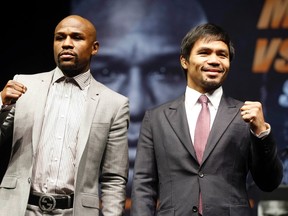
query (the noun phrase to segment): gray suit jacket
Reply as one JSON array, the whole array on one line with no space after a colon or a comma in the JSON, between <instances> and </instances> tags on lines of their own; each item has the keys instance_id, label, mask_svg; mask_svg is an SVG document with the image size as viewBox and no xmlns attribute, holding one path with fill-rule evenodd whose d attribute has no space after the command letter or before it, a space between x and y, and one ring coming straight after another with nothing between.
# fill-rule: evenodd
<instances>
[{"instance_id":1,"label":"gray suit jacket","mask_svg":"<svg viewBox=\"0 0 288 216\"><path fill-rule=\"evenodd\" d=\"M102 206L103 215L122 215L124 211L125 197L125 190L128 174L128 147L127 130L129 123L129 106L127 98L111 90L95 80L93 78L88 91L85 115L80 127L76 160L76 171L75 194L73 210L73 215L78 216L95 216L100 214L100 202ZM40 138L41 126L43 122L44 110L46 100L49 87L51 83L54 71L30 75L16 75L14 79L26 85L28 90L16 103L15 108L15 116L12 108L10 114L14 119L14 126L12 147L12 151L7 170L0 186L0 215L24 216L28 200L30 189L33 160L33 156ZM7 129L7 125L12 125L8 118L1 128L1 133L0 146L6 140L5 135L8 134ZM99 178L101 183L101 202L99 192Z\"/></svg>"},{"instance_id":2,"label":"gray suit jacket","mask_svg":"<svg viewBox=\"0 0 288 216\"><path fill-rule=\"evenodd\" d=\"M274 189L280 184L282 177L282 165L277 155L277 149L271 134L263 140L257 138L250 133L249 125L242 120L239 109L244 103L227 97L222 97L216 117L209 135L208 142L204 153L202 166L198 163L190 136L184 103L184 96L146 112L143 121L137 149L132 190L132 207L131 212L132 216L150 216L154 215L169 216L198 216L197 208L199 199L199 193L201 189L203 204L203 216L248 216L250 212L249 203L246 188L246 177L250 170L257 185L264 191L270 191Z\"/></svg>"}]
</instances>

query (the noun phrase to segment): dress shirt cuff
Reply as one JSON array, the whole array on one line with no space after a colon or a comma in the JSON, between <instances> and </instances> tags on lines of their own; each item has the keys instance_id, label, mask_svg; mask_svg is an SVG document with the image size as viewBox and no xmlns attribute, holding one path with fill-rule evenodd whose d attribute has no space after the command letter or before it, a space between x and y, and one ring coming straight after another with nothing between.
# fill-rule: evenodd
<instances>
[{"instance_id":1,"label":"dress shirt cuff","mask_svg":"<svg viewBox=\"0 0 288 216\"><path fill-rule=\"evenodd\" d=\"M3 105L1 94L1 91L0 93L0 112L7 110L10 110L13 105Z\"/></svg>"},{"instance_id":2,"label":"dress shirt cuff","mask_svg":"<svg viewBox=\"0 0 288 216\"><path fill-rule=\"evenodd\" d=\"M265 124L265 125L267 129L266 130L261 132L260 134L256 134L251 130L250 130L253 135L260 139L263 139L269 135L271 131L271 127L270 124L266 123Z\"/></svg>"},{"instance_id":3,"label":"dress shirt cuff","mask_svg":"<svg viewBox=\"0 0 288 216\"><path fill-rule=\"evenodd\" d=\"M4 110L7 105L3 105L1 94L1 91L0 93L0 103L1 111Z\"/></svg>"}]
</instances>

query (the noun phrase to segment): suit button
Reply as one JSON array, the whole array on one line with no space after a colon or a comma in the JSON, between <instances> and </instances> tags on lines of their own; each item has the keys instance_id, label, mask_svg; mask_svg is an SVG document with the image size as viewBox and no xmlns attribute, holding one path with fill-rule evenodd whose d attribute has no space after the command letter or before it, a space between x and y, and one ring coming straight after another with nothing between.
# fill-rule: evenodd
<instances>
[{"instance_id":1,"label":"suit button","mask_svg":"<svg viewBox=\"0 0 288 216\"><path fill-rule=\"evenodd\" d=\"M192 209L193 212L198 212L198 210L197 206L193 206Z\"/></svg>"},{"instance_id":2,"label":"suit button","mask_svg":"<svg viewBox=\"0 0 288 216\"><path fill-rule=\"evenodd\" d=\"M31 178L29 176L28 181L29 185L31 182Z\"/></svg>"},{"instance_id":3,"label":"suit button","mask_svg":"<svg viewBox=\"0 0 288 216\"><path fill-rule=\"evenodd\" d=\"M204 175L203 173L199 173L198 175L201 179L202 177L203 179Z\"/></svg>"}]
</instances>

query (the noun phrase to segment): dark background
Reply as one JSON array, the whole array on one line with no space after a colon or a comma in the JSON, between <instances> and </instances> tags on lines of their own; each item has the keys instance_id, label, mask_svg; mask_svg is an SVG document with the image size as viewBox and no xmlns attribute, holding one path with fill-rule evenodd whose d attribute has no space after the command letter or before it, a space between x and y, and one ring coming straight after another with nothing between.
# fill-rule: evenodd
<instances>
[{"instance_id":1,"label":"dark background","mask_svg":"<svg viewBox=\"0 0 288 216\"><path fill-rule=\"evenodd\" d=\"M235 44L236 52L236 58L232 63L232 67L224 87L230 95L241 100L258 100L263 103L267 121L271 124L274 133L279 146L279 151L285 150L288 146L287 139L284 134L288 132L288 123L284 128L285 120L288 121L288 108L279 107L277 99L282 90L282 85L284 81L288 79L288 72L279 74L271 68L267 74L256 74L251 71L253 60L256 40L260 37L273 38L277 37L288 38L288 33L287 29L280 29L276 31L262 30L258 30L256 27L265 0L236 0L232 1L224 0L213 1L209 0L199 0L205 11L209 21L221 25L230 35ZM53 56L53 36L54 28L61 19L70 14L70 0L48 0L46 1L22 1L18 2L8 1L1 8L1 68L0 89L2 89L8 80L13 78L16 73L24 73L28 74L49 71L55 67ZM252 193L252 197L260 198L257 189L253 188Z\"/></svg>"},{"instance_id":2,"label":"dark background","mask_svg":"<svg viewBox=\"0 0 288 216\"><path fill-rule=\"evenodd\" d=\"M16 73L27 73L27 74L50 70L54 68L55 66L53 55L53 37L54 29L60 20L69 14L70 8L70 1L64 0L57 1L55 0L48 0L46 1L7 1L1 8L1 49L2 53L1 58L1 68L0 89L2 89L8 80L13 78Z\"/></svg>"},{"instance_id":3,"label":"dark background","mask_svg":"<svg viewBox=\"0 0 288 216\"><path fill-rule=\"evenodd\" d=\"M265 74L256 74L251 71L256 41L259 37L273 38L277 37L288 38L288 33L287 29L271 30L258 30L256 27L263 5L265 1L261 0L236 0L232 1L224 0L219 0L215 3L211 4L210 0L201 0L200 2L206 12L209 21L221 25L230 35L234 43L236 50L236 55L235 59L232 63L230 72L224 86L229 95L241 100L259 100L263 103L268 121L276 128L275 133L280 149L287 148L287 144L288 134L285 139L284 134L288 132L283 130L284 124L288 124L287 108L278 107L278 97L282 90L282 85L284 81L288 79L288 71L285 73L278 73L271 69ZM51 70L55 67L53 56L53 35L54 29L59 21L70 13L70 0L64 0L58 1L54 0L48 1L37 2L23 1L18 2L8 1L1 8L1 49L2 53L1 58L1 70L0 89L2 89L8 80L13 78L16 73L34 73ZM283 123L285 118L287 123Z\"/></svg>"}]
</instances>

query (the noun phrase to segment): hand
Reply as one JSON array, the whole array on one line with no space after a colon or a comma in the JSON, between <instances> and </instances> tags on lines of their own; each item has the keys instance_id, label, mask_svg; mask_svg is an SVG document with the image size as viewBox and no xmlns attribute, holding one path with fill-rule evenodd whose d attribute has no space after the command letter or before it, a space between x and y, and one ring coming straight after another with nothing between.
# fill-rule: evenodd
<instances>
[{"instance_id":1,"label":"hand","mask_svg":"<svg viewBox=\"0 0 288 216\"><path fill-rule=\"evenodd\" d=\"M262 108L262 104L259 102L249 101L245 101L244 105L240 108L241 114L242 117L244 121L250 123L250 127L253 132L258 135L262 132L268 129L267 126L267 124L264 119L264 116Z\"/></svg>"},{"instance_id":2,"label":"hand","mask_svg":"<svg viewBox=\"0 0 288 216\"><path fill-rule=\"evenodd\" d=\"M27 87L20 83L14 80L9 80L2 91L1 92L1 96L3 105L9 105L15 103L22 95L23 94L27 91Z\"/></svg>"}]
</instances>

